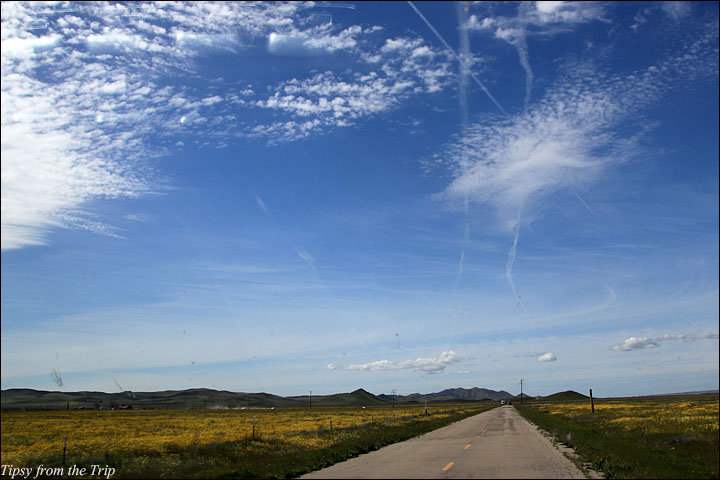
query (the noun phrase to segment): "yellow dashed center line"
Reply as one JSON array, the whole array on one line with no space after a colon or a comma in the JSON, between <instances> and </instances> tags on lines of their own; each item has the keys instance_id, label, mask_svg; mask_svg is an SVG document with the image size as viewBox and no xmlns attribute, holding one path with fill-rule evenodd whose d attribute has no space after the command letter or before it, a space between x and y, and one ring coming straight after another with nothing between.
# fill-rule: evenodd
<instances>
[{"instance_id":1,"label":"yellow dashed center line","mask_svg":"<svg viewBox=\"0 0 720 480\"><path fill-rule=\"evenodd\" d=\"M454 462L450 462L441 470L444 471L448 471L454 464Z\"/></svg>"},{"instance_id":2,"label":"yellow dashed center line","mask_svg":"<svg viewBox=\"0 0 720 480\"><path fill-rule=\"evenodd\" d=\"M471 446L471 444L467 444L464 448L466 450L470 448Z\"/></svg>"}]
</instances>

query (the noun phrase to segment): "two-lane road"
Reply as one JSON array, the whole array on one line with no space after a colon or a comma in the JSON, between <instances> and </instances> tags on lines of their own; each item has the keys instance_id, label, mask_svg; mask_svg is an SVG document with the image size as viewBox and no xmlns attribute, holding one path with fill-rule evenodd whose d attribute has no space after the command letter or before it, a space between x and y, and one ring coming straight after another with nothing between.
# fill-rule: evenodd
<instances>
[{"instance_id":1,"label":"two-lane road","mask_svg":"<svg viewBox=\"0 0 720 480\"><path fill-rule=\"evenodd\" d=\"M407 441L394 444L306 475L301 478L316 479L345 478L579 478L585 478L582 472L556 449L549 440L540 433L537 428L519 415L513 407L505 406L488 411Z\"/></svg>"}]
</instances>

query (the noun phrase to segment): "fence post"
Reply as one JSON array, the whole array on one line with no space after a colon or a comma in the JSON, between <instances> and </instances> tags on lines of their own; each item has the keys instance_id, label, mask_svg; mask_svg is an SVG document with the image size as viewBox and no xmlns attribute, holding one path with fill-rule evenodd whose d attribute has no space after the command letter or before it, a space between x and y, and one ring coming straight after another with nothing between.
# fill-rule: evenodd
<instances>
[{"instance_id":1,"label":"fence post","mask_svg":"<svg viewBox=\"0 0 720 480\"><path fill-rule=\"evenodd\" d=\"M593 389L589 389L590 394L591 406L591 410L593 414L595 412L594 405L592 390Z\"/></svg>"},{"instance_id":2,"label":"fence post","mask_svg":"<svg viewBox=\"0 0 720 480\"><path fill-rule=\"evenodd\" d=\"M63 467L65 466L66 462L66 451L67 439L65 436L63 443L63 454L62 461Z\"/></svg>"}]
</instances>

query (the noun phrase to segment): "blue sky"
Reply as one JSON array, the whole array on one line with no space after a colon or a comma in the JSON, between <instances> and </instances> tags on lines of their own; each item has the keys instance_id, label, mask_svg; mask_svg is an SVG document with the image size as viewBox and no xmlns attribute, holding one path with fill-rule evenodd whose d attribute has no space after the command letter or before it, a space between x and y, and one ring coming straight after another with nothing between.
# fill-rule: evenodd
<instances>
[{"instance_id":1,"label":"blue sky","mask_svg":"<svg viewBox=\"0 0 720 480\"><path fill-rule=\"evenodd\" d=\"M518 392L521 377L531 395L592 388L598 397L718 389L718 6L716 2L339 3L2 3L2 388L147 391L201 387L282 394L326 394L363 388L375 393L407 393L476 386Z\"/></svg>"}]
</instances>

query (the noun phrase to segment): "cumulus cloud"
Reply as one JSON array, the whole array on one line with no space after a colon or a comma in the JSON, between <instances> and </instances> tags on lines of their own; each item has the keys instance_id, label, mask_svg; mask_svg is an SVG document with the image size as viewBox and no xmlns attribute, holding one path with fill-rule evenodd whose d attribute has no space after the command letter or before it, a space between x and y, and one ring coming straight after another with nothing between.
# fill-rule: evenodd
<instances>
[{"instance_id":1,"label":"cumulus cloud","mask_svg":"<svg viewBox=\"0 0 720 480\"><path fill-rule=\"evenodd\" d=\"M409 370L424 374L434 374L443 372L448 365L462 362L468 360L451 350L442 352L438 357L418 358L414 360L407 360L399 362L395 362L387 360L382 360L361 364L352 364L346 368L349 370L377 371L394 370Z\"/></svg>"},{"instance_id":2,"label":"cumulus cloud","mask_svg":"<svg viewBox=\"0 0 720 480\"><path fill-rule=\"evenodd\" d=\"M268 52L274 55L288 56L293 57L304 57L330 54L338 51L354 49L358 44L357 36L363 33L362 27L354 25L335 34L310 32L306 33L301 33L285 34L273 32L268 36L267 47Z\"/></svg>"},{"instance_id":3,"label":"cumulus cloud","mask_svg":"<svg viewBox=\"0 0 720 480\"><path fill-rule=\"evenodd\" d=\"M338 366L338 365L331 363L329 364L328 364L326 368L330 370L335 370L341 367Z\"/></svg>"},{"instance_id":4,"label":"cumulus cloud","mask_svg":"<svg viewBox=\"0 0 720 480\"><path fill-rule=\"evenodd\" d=\"M616 345L612 347L613 350L618 351L628 351L648 348L652 348L659 347L658 343L649 338L639 337L630 337L623 342Z\"/></svg>"},{"instance_id":5,"label":"cumulus cloud","mask_svg":"<svg viewBox=\"0 0 720 480\"><path fill-rule=\"evenodd\" d=\"M669 334L667 333L654 339L641 337L631 337L622 342L617 344L612 347L612 350L619 351L628 351L649 348L659 347L661 342L680 340L687 342L691 342L708 339L718 339L718 333L712 333L700 335L692 334Z\"/></svg>"},{"instance_id":6,"label":"cumulus cloud","mask_svg":"<svg viewBox=\"0 0 720 480\"><path fill-rule=\"evenodd\" d=\"M339 73L328 70L302 79L294 78L274 85L269 95L249 102L250 106L287 115L289 119L253 127L246 136L265 138L272 143L297 140L332 128L352 126L360 119L391 110L413 96L439 92L450 84L453 76L448 57L427 45L419 38L399 37L383 39L381 46L368 39L362 40L358 53L359 62L352 71ZM376 33L372 28L366 32Z\"/></svg>"},{"instance_id":7,"label":"cumulus cloud","mask_svg":"<svg viewBox=\"0 0 720 480\"><path fill-rule=\"evenodd\" d=\"M537 360L539 362L553 362L557 360L557 358L553 353L549 352L538 357Z\"/></svg>"}]
</instances>

